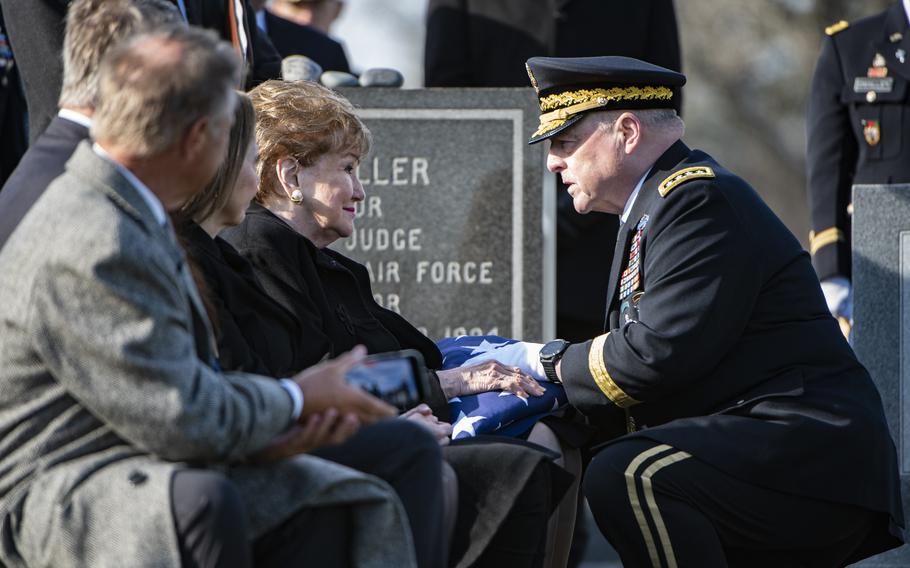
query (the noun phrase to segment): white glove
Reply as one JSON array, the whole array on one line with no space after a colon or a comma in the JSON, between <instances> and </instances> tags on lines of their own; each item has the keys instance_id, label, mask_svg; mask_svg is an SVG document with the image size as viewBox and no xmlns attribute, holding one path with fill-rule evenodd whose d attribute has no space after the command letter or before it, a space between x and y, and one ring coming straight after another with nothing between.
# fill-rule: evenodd
<instances>
[{"instance_id":1,"label":"white glove","mask_svg":"<svg viewBox=\"0 0 910 568\"><path fill-rule=\"evenodd\" d=\"M842 276L835 276L826 279L820 283L829 311L837 318L844 318L848 321L852 321L853 296L851 283L848 279Z\"/></svg>"},{"instance_id":2,"label":"white glove","mask_svg":"<svg viewBox=\"0 0 910 568\"><path fill-rule=\"evenodd\" d=\"M538 381L547 381L543 368L539 360L539 354L544 344L527 342L518 342L513 344L487 351L465 361L462 366L472 365L490 360L495 360L506 366L518 367L524 372Z\"/></svg>"}]
</instances>

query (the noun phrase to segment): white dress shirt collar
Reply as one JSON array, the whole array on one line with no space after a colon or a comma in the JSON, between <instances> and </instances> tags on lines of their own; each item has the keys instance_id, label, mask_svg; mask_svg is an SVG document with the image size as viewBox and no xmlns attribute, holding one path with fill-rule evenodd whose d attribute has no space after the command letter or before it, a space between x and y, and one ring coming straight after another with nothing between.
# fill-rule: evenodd
<instances>
[{"instance_id":1,"label":"white dress shirt collar","mask_svg":"<svg viewBox=\"0 0 910 568\"><path fill-rule=\"evenodd\" d=\"M57 113L59 117L76 123L90 129L91 127L92 121L90 117L71 109L61 108Z\"/></svg>"},{"instance_id":2,"label":"white dress shirt collar","mask_svg":"<svg viewBox=\"0 0 910 568\"><path fill-rule=\"evenodd\" d=\"M650 167L642 176L627 200L620 218L620 223L623 224L627 221L637 197L650 170Z\"/></svg>"},{"instance_id":3,"label":"white dress shirt collar","mask_svg":"<svg viewBox=\"0 0 910 568\"><path fill-rule=\"evenodd\" d=\"M128 169L111 157L99 144L95 143L92 148L97 155L112 163L117 169L134 187L142 198L147 204L151 210L156 220L160 225L164 226L167 221L167 215L163 205L154 193L138 178Z\"/></svg>"},{"instance_id":4,"label":"white dress shirt collar","mask_svg":"<svg viewBox=\"0 0 910 568\"><path fill-rule=\"evenodd\" d=\"M905 13L908 19L908 25L910 25L910 0L903 0L903 5Z\"/></svg>"}]
</instances>

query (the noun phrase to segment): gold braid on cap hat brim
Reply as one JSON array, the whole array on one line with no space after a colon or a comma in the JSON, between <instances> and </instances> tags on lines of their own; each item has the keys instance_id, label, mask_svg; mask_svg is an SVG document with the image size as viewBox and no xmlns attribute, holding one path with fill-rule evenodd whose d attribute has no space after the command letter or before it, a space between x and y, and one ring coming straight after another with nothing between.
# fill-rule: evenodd
<instances>
[{"instance_id":1,"label":"gold braid on cap hat brim","mask_svg":"<svg viewBox=\"0 0 910 568\"><path fill-rule=\"evenodd\" d=\"M562 92L540 98L540 111L553 111L546 112L540 116L540 126L531 137L535 137L550 131L564 124L570 116L595 108L602 107L612 102L643 100L670 100L673 96L672 90L666 87L631 87L618 87L606 89L601 88Z\"/></svg>"},{"instance_id":2,"label":"gold braid on cap hat brim","mask_svg":"<svg viewBox=\"0 0 910 568\"><path fill-rule=\"evenodd\" d=\"M649 86L641 87L616 87L607 89L601 88L567 91L550 95L540 98L540 111L546 111L603 98L605 103L610 102L632 100L670 100L673 95L672 89L665 87L653 87Z\"/></svg>"}]
</instances>

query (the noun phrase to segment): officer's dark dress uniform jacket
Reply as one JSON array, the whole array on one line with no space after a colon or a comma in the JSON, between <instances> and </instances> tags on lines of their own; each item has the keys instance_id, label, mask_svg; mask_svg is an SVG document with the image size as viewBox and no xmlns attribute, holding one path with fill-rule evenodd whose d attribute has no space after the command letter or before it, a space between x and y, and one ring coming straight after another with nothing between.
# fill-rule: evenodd
<instances>
[{"instance_id":1,"label":"officer's dark dress uniform jacket","mask_svg":"<svg viewBox=\"0 0 910 568\"><path fill-rule=\"evenodd\" d=\"M683 450L738 478L778 491L862 507L890 515L890 521L866 543L870 553L898 545L904 529L895 451L883 413L880 396L828 312L809 258L798 242L749 185L717 164L711 157L677 142L654 164L619 235L611 273L607 333L585 343L570 346L562 361L562 374L570 402L596 422L625 410L632 436L642 437Z\"/></svg>"},{"instance_id":2,"label":"officer's dark dress uniform jacket","mask_svg":"<svg viewBox=\"0 0 910 568\"><path fill-rule=\"evenodd\" d=\"M850 256L851 223L848 208L852 201L851 188L853 184L910 183L910 33L907 14L898 2L882 13L849 24L842 22L828 28L813 78L807 118L808 139L807 156L809 193L813 232L809 238L814 265L821 279L837 275L849 277L851 273Z\"/></svg>"}]
</instances>

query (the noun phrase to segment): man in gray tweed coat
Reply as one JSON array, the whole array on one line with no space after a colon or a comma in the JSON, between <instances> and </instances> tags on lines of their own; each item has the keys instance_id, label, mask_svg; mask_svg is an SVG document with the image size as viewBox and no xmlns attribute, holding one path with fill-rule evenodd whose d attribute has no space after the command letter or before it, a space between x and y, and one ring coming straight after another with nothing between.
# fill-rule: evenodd
<instances>
[{"instance_id":1,"label":"man in gray tweed coat","mask_svg":"<svg viewBox=\"0 0 910 568\"><path fill-rule=\"evenodd\" d=\"M101 67L99 100L92 129L96 144L82 142L60 176L21 222L0 255L0 565L9 567L200 566L298 565L414 566L416 562L406 513L388 485L376 478L301 453L298 421L333 407L368 424L393 413L391 407L344 383L343 373L360 355L343 356L282 381L216 371L210 326L166 215L209 181L223 156L235 100L232 90L240 69L232 49L207 32L181 27L139 37L111 52ZM437 451L414 454L411 464L440 459ZM423 435L435 449L435 442L416 425L411 427L417 448ZM274 460L265 466L254 459L265 455Z\"/></svg>"}]
</instances>

